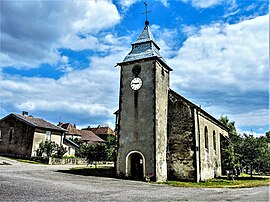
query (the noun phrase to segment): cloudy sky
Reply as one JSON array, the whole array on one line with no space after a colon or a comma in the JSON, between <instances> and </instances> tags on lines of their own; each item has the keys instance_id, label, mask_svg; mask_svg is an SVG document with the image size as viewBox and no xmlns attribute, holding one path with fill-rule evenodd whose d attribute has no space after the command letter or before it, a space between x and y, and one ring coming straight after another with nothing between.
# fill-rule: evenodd
<instances>
[{"instance_id":1,"label":"cloudy sky","mask_svg":"<svg viewBox=\"0 0 270 202\"><path fill-rule=\"evenodd\" d=\"M70 122L80 127L93 126L106 123L114 127L114 113L118 107L119 81L119 68L115 67L116 63L121 62L131 49L131 45L143 30L145 18L143 1L137 0L85 0L79 1L49 0L37 1L15 0L9 1L1 0L1 18L0 117L4 117L12 112L19 113L26 111L37 117L43 118L53 123L64 122ZM215 117L226 116L235 121L239 133L247 132L256 135L264 134L269 128L269 69L269 23L268 0L192 0L148 0L150 27L157 43L161 49L161 54L173 70L171 74L171 88L204 109Z\"/></svg>"}]
</instances>

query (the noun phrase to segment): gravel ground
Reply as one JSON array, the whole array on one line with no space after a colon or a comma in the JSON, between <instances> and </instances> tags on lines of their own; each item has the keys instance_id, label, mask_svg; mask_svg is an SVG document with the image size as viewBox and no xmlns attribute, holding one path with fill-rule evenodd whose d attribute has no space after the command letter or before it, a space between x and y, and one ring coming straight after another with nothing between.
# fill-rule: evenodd
<instances>
[{"instance_id":1,"label":"gravel ground","mask_svg":"<svg viewBox=\"0 0 270 202\"><path fill-rule=\"evenodd\" d=\"M0 201L269 201L269 187L262 187L233 189L205 188L187 188L173 187L166 185L160 185L136 181L125 180L88 176L75 175L59 172L59 170L65 170L75 166L60 165L62 166L41 165L22 163L4 158L0 157ZM5 162L12 165L1 165L1 162Z\"/></svg>"}]
</instances>

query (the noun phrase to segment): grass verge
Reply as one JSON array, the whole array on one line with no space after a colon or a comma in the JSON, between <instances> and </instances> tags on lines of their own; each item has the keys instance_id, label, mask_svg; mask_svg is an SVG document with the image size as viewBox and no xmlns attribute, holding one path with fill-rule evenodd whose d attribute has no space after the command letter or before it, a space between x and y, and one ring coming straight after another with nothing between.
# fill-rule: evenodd
<instances>
[{"instance_id":1,"label":"grass verge","mask_svg":"<svg viewBox=\"0 0 270 202\"><path fill-rule=\"evenodd\" d=\"M254 178L246 177L240 177L237 179L233 180L229 180L225 177L221 177L219 178L211 179L205 182L197 182L199 183L193 182L171 181L168 181L160 184L167 184L172 186L183 187L188 187L207 188L244 188L262 186L269 186L270 184L270 178L268 177L252 177Z\"/></svg>"}]
</instances>

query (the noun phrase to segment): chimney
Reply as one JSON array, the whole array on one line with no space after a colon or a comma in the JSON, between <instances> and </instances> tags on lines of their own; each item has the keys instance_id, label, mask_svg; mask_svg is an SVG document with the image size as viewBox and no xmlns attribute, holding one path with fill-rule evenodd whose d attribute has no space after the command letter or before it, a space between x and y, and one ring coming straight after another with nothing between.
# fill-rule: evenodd
<instances>
[{"instance_id":1,"label":"chimney","mask_svg":"<svg viewBox=\"0 0 270 202\"><path fill-rule=\"evenodd\" d=\"M76 124L74 124L74 128L76 129Z\"/></svg>"},{"instance_id":2,"label":"chimney","mask_svg":"<svg viewBox=\"0 0 270 202\"><path fill-rule=\"evenodd\" d=\"M28 113L27 111L22 111L22 115L24 116L29 114Z\"/></svg>"}]
</instances>

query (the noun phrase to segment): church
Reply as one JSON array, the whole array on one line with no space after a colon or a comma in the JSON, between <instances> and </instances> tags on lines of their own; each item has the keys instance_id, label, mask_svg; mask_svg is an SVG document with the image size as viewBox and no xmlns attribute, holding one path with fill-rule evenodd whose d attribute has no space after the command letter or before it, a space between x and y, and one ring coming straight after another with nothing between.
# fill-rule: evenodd
<instances>
[{"instance_id":1,"label":"church","mask_svg":"<svg viewBox=\"0 0 270 202\"><path fill-rule=\"evenodd\" d=\"M194 104L170 88L170 74L172 70L166 62L159 52L160 48L155 41L152 33L150 29L149 23L146 19L143 31L134 43L132 43L132 48L123 61L117 64L120 68L120 81L119 108L116 118L116 130L118 137L118 145L116 165L117 175L127 177L131 179L143 180L149 178L154 181L160 182L170 180L204 181L221 175L221 155L220 140L223 136L228 137L228 128L200 107Z\"/></svg>"}]
</instances>

